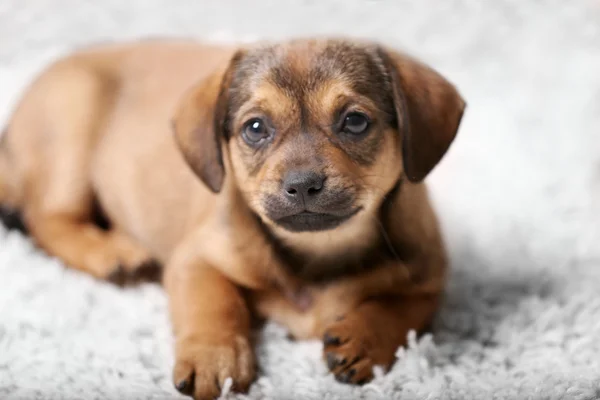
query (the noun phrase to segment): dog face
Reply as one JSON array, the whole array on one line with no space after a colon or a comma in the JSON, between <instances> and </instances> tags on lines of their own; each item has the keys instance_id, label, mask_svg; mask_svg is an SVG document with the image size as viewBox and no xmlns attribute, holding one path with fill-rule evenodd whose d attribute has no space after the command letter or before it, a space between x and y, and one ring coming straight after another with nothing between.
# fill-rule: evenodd
<instances>
[{"instance_id":1,"label":"dog face","mask_svg":"<svg viewBox=\"0 0 600 400\"><path fill-rule=\"evenodd\" d=\"M394 126L395 115L391 91L387 90L384 72L367 50L344 43L295 42L284 46L272 46L248 52L241 60L232 78L229 108L229 150L237 184L250 206L268 225L292 232L321 231L337 228L358 214L372 212L398 179L401 163L399 137Z\"/></svg>"},{"instance_id":2,"label":"dog face","mask_svg":"<svg viewBox=\"0 0 600 400\"><path fill-rule=\"evenodd\" d=\"M250 208L268 225L282 235L348 229L354 225L365 226L365 220L373 220L382 201L404 174L413 182L421 181L442 157L456 134L465 104L454 88L434 71L406 57L385 50L376 45L338 40L296 40L290 42L240 50L223 69L194 88L182 102L175 123L178 141L186 159L203 181L215 192L220 191L224 180L226 158L235 182Z\"/></svg>"}]
</instances>

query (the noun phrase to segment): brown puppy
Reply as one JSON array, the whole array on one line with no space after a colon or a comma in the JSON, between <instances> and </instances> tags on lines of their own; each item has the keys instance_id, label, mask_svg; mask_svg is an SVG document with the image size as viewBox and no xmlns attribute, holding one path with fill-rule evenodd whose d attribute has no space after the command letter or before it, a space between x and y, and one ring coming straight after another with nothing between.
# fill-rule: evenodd
<instances>
[{"instance_id":1,"label":"brown puppy","mask_svg":"<svg viewBox=\"0 0 600 400\"><path fill-rule=\"evenodd\" d=\"M371 379L373 365L391 366L396 349L405 343L408 330L423 330L431 320L443 291L447 262L437 222L422 181L443 156L456 134L466 104L452 85L433 70L404 55L373 43L332 40L300 40L239 48L216 47L190 42L161 41L102 46L79 52L53 64L31 86L13 115L0 149L0 204L20 212L31 235L42 248L72 267L104 279L129 279L153 259L165 265L164 283L168 294L176 342L175 386L200 400L217 396L225 379L232 376L235 389L245 391L255 376L255 362L249 335L252 315L282 322L297 338L324 338L324 356L335 377L344 382L361 383ZM99 210L109 226L97 225Z\"/></svg>"}]
</instances>

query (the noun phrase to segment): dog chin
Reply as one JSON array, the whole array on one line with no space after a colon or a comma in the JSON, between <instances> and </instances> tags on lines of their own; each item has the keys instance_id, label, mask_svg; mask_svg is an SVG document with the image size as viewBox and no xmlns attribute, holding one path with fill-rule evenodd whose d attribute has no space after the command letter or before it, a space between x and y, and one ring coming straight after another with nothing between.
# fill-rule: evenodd
<instances>
[{"instance_id":1,"label":"dog chin","mask_svg":"<svg viewBox=\"0 0 600 400\"><path fill-rule=\"evenodd\" d=\"M307 211L280 218L274 221L276 225L290 232L317 232L335 229L349 220L360 211L360 207L347 214L343 215L336 215L324 213L307 212Z\"/></svg>"}]
</instances>

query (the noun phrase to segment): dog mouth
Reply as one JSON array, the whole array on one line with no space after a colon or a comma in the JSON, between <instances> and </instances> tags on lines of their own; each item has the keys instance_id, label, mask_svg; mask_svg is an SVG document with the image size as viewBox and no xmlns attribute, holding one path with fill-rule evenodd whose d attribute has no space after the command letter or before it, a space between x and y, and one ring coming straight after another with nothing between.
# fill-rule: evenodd
<instances>
[{"instance_id":1,"label":"dog mouth","mask_svg":"<svg viewBox=\"0 0 600 400\"><path fill-rule=\"evenodd\" d=\"M362 209L359 207L344 215L337 215L325 213L318 213L306 211L280 218L275 221L278 225L291 232L310 232L323 231L333 229L341 225L359 212Z\"/></svg>"}]
</instances>

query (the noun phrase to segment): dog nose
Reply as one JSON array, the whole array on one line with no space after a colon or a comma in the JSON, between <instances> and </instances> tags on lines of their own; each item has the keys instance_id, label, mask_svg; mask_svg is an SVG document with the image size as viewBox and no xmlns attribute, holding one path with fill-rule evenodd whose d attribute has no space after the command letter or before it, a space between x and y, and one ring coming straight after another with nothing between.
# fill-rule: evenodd
<instances>
[{"instance_id":1,"label":"dog nose","mask_svg":"<svg viewBox=\"0 0 600 400\"><path fill-rule=\"evenodd\" d=\"M323 188L324 182L326 177L324 175L311 171L290 171L286 176L283 183L283 188L287 197L291 199L307 201L321 192Z\"/></svg>"}]
</instances>

